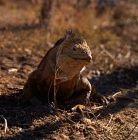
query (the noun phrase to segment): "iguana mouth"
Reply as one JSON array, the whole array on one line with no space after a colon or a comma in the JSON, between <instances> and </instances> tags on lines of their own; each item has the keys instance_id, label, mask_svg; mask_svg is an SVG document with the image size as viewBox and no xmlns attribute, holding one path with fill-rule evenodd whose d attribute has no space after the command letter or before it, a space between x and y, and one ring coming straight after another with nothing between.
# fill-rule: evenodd
<instances>
[{"instance_id":1,"label":"iguana mouth","mask_svg":"<svg viewBox=\"0 0 138 140\"><path fill-rule=\"evenodd\" d=\"M75 60L84 60L90 62L92 61L92 57L90 56L86 57L88 58L80 58L70 57L73 58Z\"/></svg>"}]
</instances>

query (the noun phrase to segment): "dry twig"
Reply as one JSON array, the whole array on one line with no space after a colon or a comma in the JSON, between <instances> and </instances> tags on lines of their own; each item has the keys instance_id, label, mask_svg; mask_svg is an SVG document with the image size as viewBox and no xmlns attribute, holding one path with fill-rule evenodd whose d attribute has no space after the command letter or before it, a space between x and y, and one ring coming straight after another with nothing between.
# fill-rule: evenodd
<instances>
[{"instance_id":1,"label":"dry twig","mask_svg":"<svg viewBox=\"0 0 138 140\"><path fill-rule=\"evenodd\" d=\"M116 93L111 96L114 97L122 93L121 91L117 92Z\"/></svg>"},{"instance_id":2,"label":"dry twig","mask_svg":"<svg viewBox=\"0 0 138 140\"><path fill-rule=\"evenodd\" d=\"M110 123L112 119L113 115L110 115L110 119L106 126L104 127L108 127L108 126Z\"/></svg>"},{"instance_id":3,"label":"dry twig","mask_svg":"<svg viewBox=\"0 0 138 140\"><path fill-rule=\"evenodd\" d=\"M4 127L4 131L6 134L7 126L7 120L2 116L4 115L0 115L1 118L3 119L5 123Z\"/></svg>"}]
</instances>

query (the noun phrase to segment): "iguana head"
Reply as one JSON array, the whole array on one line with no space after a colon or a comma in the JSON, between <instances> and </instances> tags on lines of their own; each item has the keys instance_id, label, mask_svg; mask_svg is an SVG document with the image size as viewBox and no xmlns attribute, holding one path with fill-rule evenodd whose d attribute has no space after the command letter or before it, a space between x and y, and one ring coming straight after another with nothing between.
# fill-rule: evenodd
<instances>
[{"instance_id":1,"label":"iguana head","mask_svg":"<svg viewBox=\"0 0 138 140\"><path fill-rule=\"evenodd\" d=\"M69 39L64 43L63 48L61 52L61 54L65 54L72 58L76 60L78 59L79 60L84 60L90 62L92 59L90 48L88 46L85 40L78 38L71 38Z\"/></svg>"},{"instance_id":2,"label":"iguana head","mask_svg":"<svg viewBox=\"0 0 138 140\"><path fill-rule=\"evenodd\" d=\"M76 35L71 31L73 30L67 30L64 38L62 38L63 40L63 42L58 46L58 50L56 56L56 78L61 80L63 81L71 79L76 75L80 73L80 72L84 66L89 64L91 62L92 58L91 52L89 47L84 39L73 37Z\"/></svg>"},{"instance_id":3,"label":"iguana head","mask_svg":"<svg viewBox=\"0 0 138 140\"><path fill-rule=\"evenodd\" d=\"M76 35L71 31L73 30L67 30L65 35L65 39L62 43L59 52L60 50L59 54L60 53L59 55L63 55L69 57L67 58L74 59L75 61L79 60L83 60L80 62L84 62L84 66L86 63L90 63L92 59L92 57L90 49L85 40L80 38L75 38L74 36Z\"/></svg>"}]
</instances>

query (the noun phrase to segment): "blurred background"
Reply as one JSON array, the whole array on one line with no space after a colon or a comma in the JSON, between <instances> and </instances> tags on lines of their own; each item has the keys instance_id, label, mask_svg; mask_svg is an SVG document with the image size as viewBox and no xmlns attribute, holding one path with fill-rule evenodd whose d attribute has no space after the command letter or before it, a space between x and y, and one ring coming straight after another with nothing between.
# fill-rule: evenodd
<instances>
[{"instance_id":1,"label":"blurred background","mask_svg":"<svg viewBox=\"0 0 138 140\"><path fill-rule=\"evenodd\" d=\"M12 45L17 45L16 43L21 40L20 45L21 49L30 48L35 47L36 49L39 45L39 48L47 43L50 45L50 43L54 44L59 38L63 36L66 29L70 28L75 30L77 36L85 39L91 47L98 49L100 45L106 47L109 51L113 51L113 53L120 51L120 49L122 50L121 55L126 55L127 58L129 54L127 55L128 52L134 55L138 51L137 47L138 41L138 0L78 0L74 0L70 1L66 0L20 0L0 0L0 31L2 34L10 31L7 36L5 37L0 36L0 41L2 41L1 47L2 46ZM2 42L3 38L8 41ZM15 37L10 36L9 33ZM25 47L23 47L23 42L24 44Z\"/></svg>"}]
</instances>

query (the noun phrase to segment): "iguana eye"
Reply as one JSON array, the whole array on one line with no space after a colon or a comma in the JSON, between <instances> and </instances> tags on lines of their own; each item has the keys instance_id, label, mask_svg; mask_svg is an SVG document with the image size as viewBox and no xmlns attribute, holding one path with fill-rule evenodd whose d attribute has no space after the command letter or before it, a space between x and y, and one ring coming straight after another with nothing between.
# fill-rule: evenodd
<instances>
[{"instance_id":1,"label":"iguana eye","mask_svg":"<svg viewBox=\"0 0 138 140\"><path fill-rule=\"evenodd\" d=\"M73 49L72 47L73 51L77 51L77 49L73 47Z\"/></svg>"}]
</instances>

